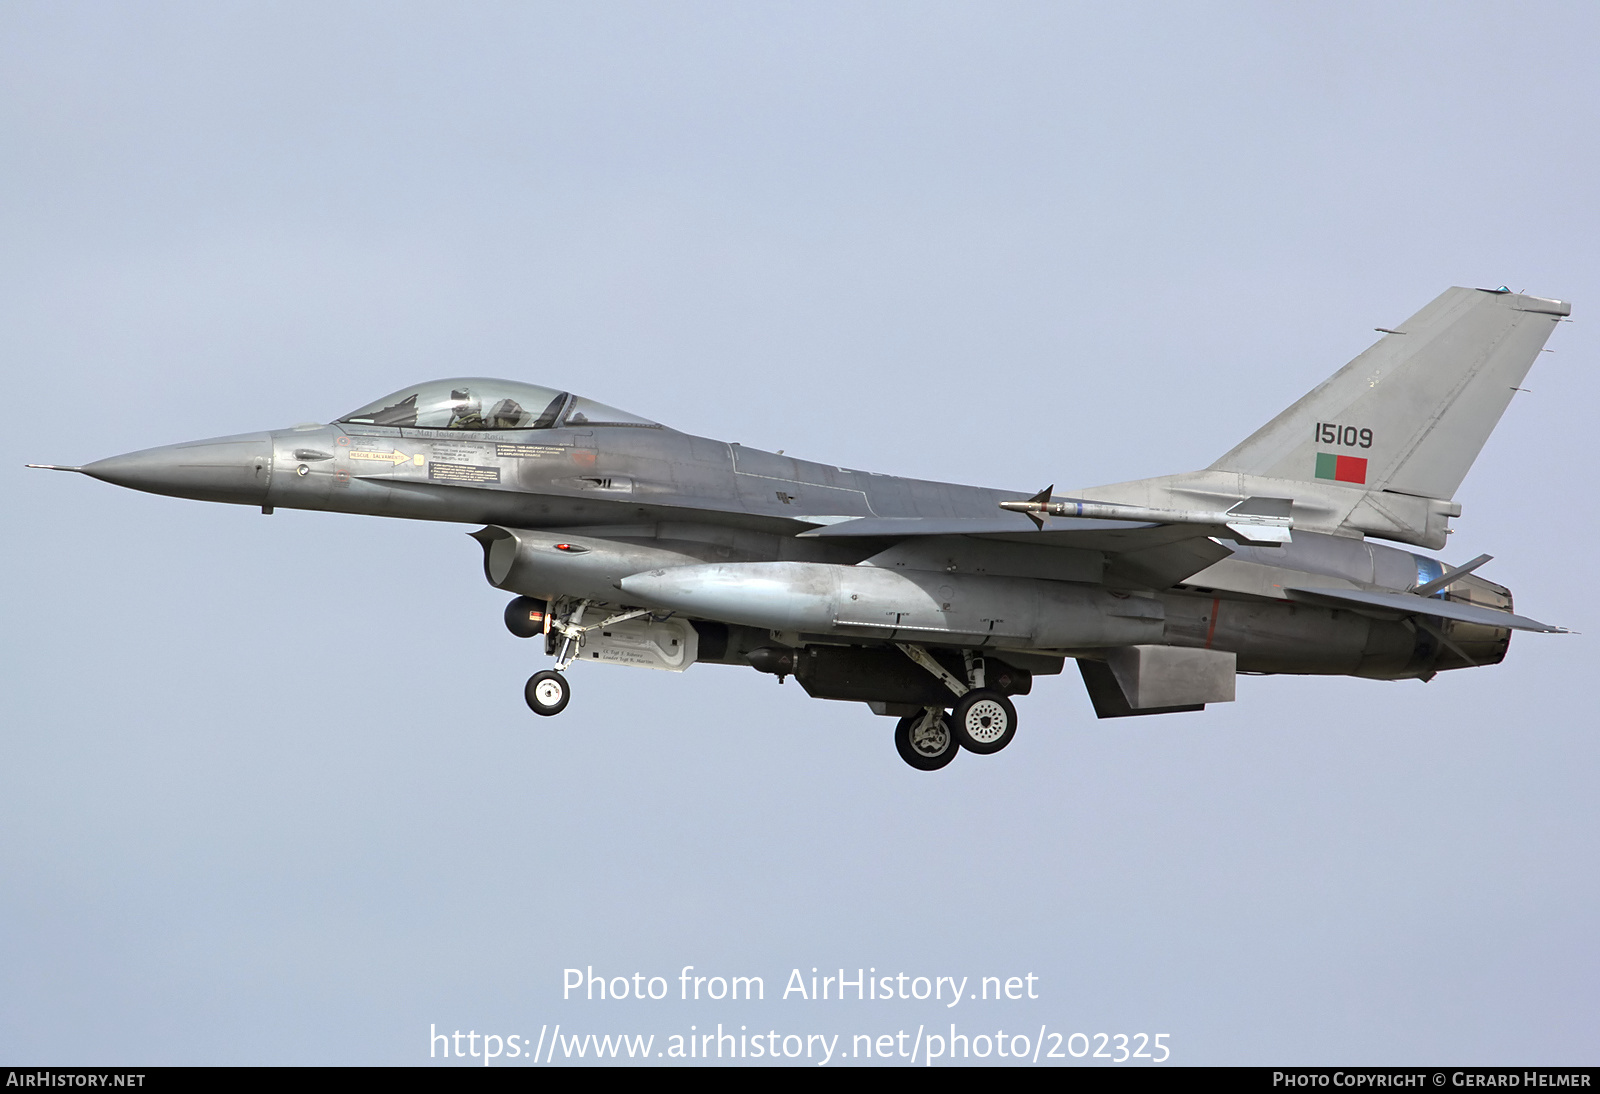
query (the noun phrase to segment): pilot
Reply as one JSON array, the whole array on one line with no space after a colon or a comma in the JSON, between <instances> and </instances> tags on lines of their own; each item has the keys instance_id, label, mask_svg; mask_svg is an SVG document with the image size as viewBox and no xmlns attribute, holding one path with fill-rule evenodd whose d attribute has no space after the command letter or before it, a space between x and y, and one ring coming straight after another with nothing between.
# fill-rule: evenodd
<instances>
[{"instance_id":1,"label":"pilot","mask_svg":"<svg viewBox=\"0 0 1600 1094\"><path fill-rule=\"evenodd\" d=\"M471 395L470 391L466 389L452 390L450 398L452 405L450 419L446 429L481 429L486 427L481 411L481 403Z\"/></svg>"},{"instance_id":2,"label":"pilot","mask_svg":"<svg viewBox=\"0 0 1600 1094\"><path fill-rule=\"evenodd\" d=\"M515 400L505 397L492 408L487 421L488 429L512 429L520 427L527 414Z\"/></svg>"}]
</instances>

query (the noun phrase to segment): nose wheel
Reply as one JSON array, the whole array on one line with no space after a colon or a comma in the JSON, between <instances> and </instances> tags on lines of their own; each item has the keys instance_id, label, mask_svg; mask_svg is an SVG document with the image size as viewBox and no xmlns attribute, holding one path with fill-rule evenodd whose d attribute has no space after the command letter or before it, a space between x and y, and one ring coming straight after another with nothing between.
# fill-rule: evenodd
<instances>
[{"instance_id":1,"label":"nose wheel","mask_svg":"<svg viewBox=\"0 0 1600 1094\"><path fill-rule=\"evenodd\" d=\"M525 686L525 699L530 709L536 714L543 716L553 716L564 710L570 699L570 685L561 671L543 670L530 677Z\"/></svg>"}]
</instances>

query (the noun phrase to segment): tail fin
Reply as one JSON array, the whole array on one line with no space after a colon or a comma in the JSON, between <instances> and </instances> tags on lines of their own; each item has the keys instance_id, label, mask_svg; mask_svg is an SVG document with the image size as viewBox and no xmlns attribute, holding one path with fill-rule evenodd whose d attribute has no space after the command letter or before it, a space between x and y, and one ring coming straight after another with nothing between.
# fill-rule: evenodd
<instances>
[{"instance_id":1,"label":"tail fin","mask_svg":"<svg viewBox=\"0 0 1600 1094\"><path fill-rule=\"evenodd\" d=\"M1451 499L1561 316L1570 314L1569 303L1496 290L1456 288L1447 291L1210 466L1210 470L1309 482L1320 480L1446 501Z\"/></svg>"}]
</instances>

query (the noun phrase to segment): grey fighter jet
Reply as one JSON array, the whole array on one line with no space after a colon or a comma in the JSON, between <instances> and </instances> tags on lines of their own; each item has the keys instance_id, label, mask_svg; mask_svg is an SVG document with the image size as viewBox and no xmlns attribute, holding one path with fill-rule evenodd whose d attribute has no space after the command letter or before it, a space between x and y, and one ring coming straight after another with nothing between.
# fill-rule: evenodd
<instances>
[{"instance_id":1,"label":"grey fighter jet","mask_svg":"<svg viewBox=\"0 0 1600 1094\"><path fill-rule=\"evenodd\" d=\"M1461 508L1450 500L1568 304L1507 291L1451 288L1204 470L1069 492L988 489L868 473L690 435L576 394L503 379L455 378L408 386L330 423L154 448L65 469L121 486L199 500L477 524L488 582L515 595L504 616L514 635L541 639L555 666L528 679L524 696L536 715L558 715L571 697L566 670L583 661L680 671L698 663L733 665L796 680L812 697L859 702L897 720L895 746L911 767L938 770L962 751L990 755L1008 746L1018 727L1013 700L1074 659L1099 718L1190 712L1234 699L1236 673L1326 674L1427 681L1439 671L1495 664L1505 657L1512 630L1560 630L1514 613L1510 591L1475 574L1488 555L1457 566L1376 539L1440 551Z\"/></svg>"}]
</instances>

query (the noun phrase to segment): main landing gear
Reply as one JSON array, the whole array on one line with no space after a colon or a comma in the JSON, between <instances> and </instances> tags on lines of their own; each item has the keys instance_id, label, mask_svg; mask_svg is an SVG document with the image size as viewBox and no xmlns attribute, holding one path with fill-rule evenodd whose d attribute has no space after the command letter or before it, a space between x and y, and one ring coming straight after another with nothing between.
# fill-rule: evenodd
<instances>
[{"instance_id":1,"label":"main landing gear","mask_svg":"<svg viewBox=\"0 0 1600 1094\"><path fill-rule=\"evenodd\" d=\"M992 754L1006 747L1015 736L1017 721L1015 708L1008 698L999 692L986 689L974 689L969 691L957 702L951 717L955 736L961 746L975 753L985 755Z\"/></svg>"},{"instance_id":2,"label":"main landing gear","mask_svg":"<svg viewBox=\"0 0 1600 1094\"><path fill-rule=\"evenodd\" d=\"M952 713L946 714L942 708L927 706L922 713L901 719L895 730L895 745L902 759L917 770L938 770L951 762L959 748L984 756L1001 751L1014 739L1017 726L1017 713L1009 698L1000 691L986 687L984 658L964 650L965 683L947 670L921 646L899 643L901 651L945 684L956 697Z\"/></svg>"},{"instance_id":3,"label":"main landing gear","mask_svg":"<svg viewBox=\"0 0 1600 1094\"><path fill-rule=\"evenodd\" d=\"M940 708L928 707L922 713L902 718L896 726L894 737L896 747L901 757L906 763L919 770L929 771L941 769L953 760L959 749L949 716Z\"/></svg>"}]
</instances>

